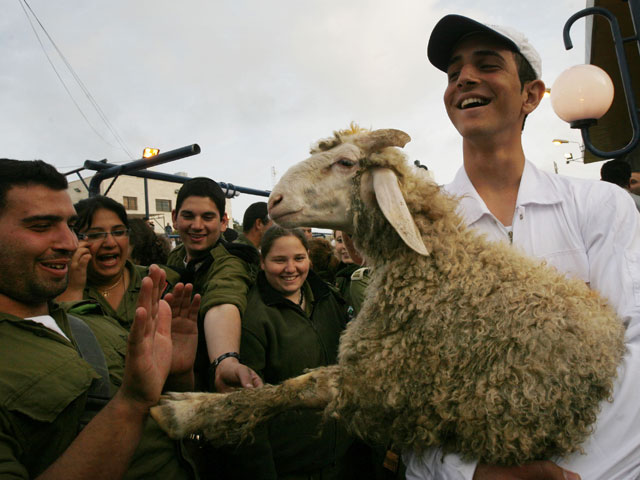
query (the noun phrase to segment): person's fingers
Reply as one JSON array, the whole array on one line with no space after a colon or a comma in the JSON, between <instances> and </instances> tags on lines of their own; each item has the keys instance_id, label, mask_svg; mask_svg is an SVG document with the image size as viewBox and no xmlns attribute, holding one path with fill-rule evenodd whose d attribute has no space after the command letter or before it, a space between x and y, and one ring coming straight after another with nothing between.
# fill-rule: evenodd
<instances>
[{"instance_id":1,"label":"person's fingers","mask_svg":"<svg viewBox=\"0 0 640 480\"><path fill-rule=\"evenodd\" d=\"M78 264L79 268L84 269L86 269L92 257L91 253L87 250L87 251L82 253L78 260Z\"/></svg>"},{"instance_id":2,"label":"person's fingers","mask_svg":"<svg viewBox=\"0 0 640 480\"><path fill-rule=\"evenodd\" d=\"M199 294L195 294L197 295L194 295L192 300L190 304L189 317L193 319L193 320L197 320L197 318L201 303L201 295Z\"/></svg>"},{"instance_id":3,"label":"person's fingers","mask_svg":"<svg viewBox=\"0 0 640 480\"><path fill-rule=\"evenodd\" d=\"M143 327L142 334L146 337L153 328L151 319L152 305L151 306L152 301L153 281L151 277L147 276L142 279L141 287L139 292L136 316L141 315L143 313L138 311L142 308L144 313L144 317L141 321Z\"/></svg>"},{"instance_id":4,"label":"person's fingers","mask_svg":"<svg viewBox=\"0 0 640 480\"><path fill-rule=\"evenodd\" d=\"M262 382L259 376L251 369L245 365L239 364L237 370L237 374L239 381L240 385L244 388L253 388L262 386Z\"/></svg>"},{"instance_id":5,"label":"person's fingers","mask_svg":"<svg viewBox=\"0 0 640 480\"><path fill-rule=\"evenodd\" d=\"M156 265L151 265L149 268L149 276L151 277L153 284L151 295L151 314L152 318L156 318L158 314L158 307L161 296L162 289L164 286L166 275L166 273Z\"/></svg>"},{"instance_id":6,"label":"person's fingers","mask_svg":"<svg viewBox=\"0 0 640 480\"><path fill-rule=\"evenodd\" d=\"M258 388L263 386L263 382L259 375L257 373L250 369L251 375L252 383L254 387Z\"/></svg>"},{"instance_id":7,"label":"person's fingers","mask_svg":"<svg viewBox=\"0 0 640 480\"><path fill-rule=\"evenodd\" d=\"M580 476L575 473L565 470L560 467L553 462L549 461L538 461L518 467L518 473L523 480L580 480Z\"/></svg>"}]
</instances>

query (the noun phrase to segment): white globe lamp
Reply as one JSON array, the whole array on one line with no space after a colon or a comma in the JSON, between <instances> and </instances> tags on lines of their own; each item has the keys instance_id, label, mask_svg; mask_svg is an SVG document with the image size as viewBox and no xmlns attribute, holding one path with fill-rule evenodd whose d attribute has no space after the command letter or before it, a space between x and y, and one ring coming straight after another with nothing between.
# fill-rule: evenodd
<instances>
[{"instance_id":1,"label":"white globe lamp","mask_svg":"<svg viewBox=\"0 0 640 480\"><path fill-rule=\"evenodd\" d=\"M597 119L601 118L608 110L612 104L614 93L614 87L610 77L603 69L593 65L576 65L561 73L551 87L551 103L556 114L563 120L569 123L572 128L580 128L595 124Z\"/></svg>"}]
</instances>

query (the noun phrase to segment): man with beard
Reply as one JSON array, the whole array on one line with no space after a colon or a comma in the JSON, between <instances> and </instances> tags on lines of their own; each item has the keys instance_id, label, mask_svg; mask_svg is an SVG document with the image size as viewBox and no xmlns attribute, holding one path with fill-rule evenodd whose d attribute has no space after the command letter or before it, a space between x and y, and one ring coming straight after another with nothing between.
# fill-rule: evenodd
<instances>
[{"instance_id":1,"label":"man with beard","mask_svg":"<svg viewBox=\"0 0 640 480\"><path fill-rule=\"evenodd\" d=\"M164 387L170 384L172 390L193 388L193 365L197 335L195 324L198 299L190 303L191 287L180 286L164 300L160 300L161 287L164 283L164 272L154 266L143 281L134 322L129 335L115 320L102 316L98 306L87 302L66 306L72 315L52 300L66 289L69 263L78 243L73 227L75 212L67 192L67 179L45 162L0 159L0 220L3 226L0 232L0 348L3 358L0 368L0 478L82 479L153 478L193 478L192 469L177 458L175 446L148 415L150 407L156 404ZM105 402L98 407L94 406L101 398Z\"/></svg>"}]
</instances>

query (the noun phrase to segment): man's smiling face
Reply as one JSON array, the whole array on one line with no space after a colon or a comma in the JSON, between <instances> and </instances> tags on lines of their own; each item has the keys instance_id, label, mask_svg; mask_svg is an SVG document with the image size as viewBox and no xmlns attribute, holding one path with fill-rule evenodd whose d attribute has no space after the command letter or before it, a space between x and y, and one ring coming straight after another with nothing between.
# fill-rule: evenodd
<instances>
[{"instance_id":1,"label":"man's smiling face","mask_svg":"<svg viewBox=\"0 0 640 480\"><path fill-rule=\"evenodd\" d=\"M38 315L46 311L46 302L66 290L68 278L68 265L79 242L71 226L75 220L76 214L69 196L65 190L53 190L43 185L13 186L6 194L6 203L0 215L3 227L0 233L0 261L3 271L0 277L0 302L5 306L12 303L38 307Z\"/></svg>"},{"instance_id":2,"label":"man's smiling face","mask_svg":"<svg viewBox=\"0 0 640 480\"><path fill-rule=\"evenodd\" d=\"M173 217L174 226L177 230L186 249L187 253L187 260L199 257L218 241L222 232L226 229L228 220L226 213L221 216L217 207L209 197L191 196L185 199L178 212L174 212Z\"/></svg>"},{"instance_id":3,"label":"man's smiling face","mask_svg":"<svg viewBox=\"0 0 640 480\"><path fill-rule=\"evenodd\" d=\"M448 84L444 96L445 107L454 126L464 138L472 138L478 135L484 136L497 134L504 130L520 130L525 113L522 108L527 95L522 89L514 53L497 39L485 34L474 34L459 42L453 51L447 72Z\"/></svg>"}]
</instances>

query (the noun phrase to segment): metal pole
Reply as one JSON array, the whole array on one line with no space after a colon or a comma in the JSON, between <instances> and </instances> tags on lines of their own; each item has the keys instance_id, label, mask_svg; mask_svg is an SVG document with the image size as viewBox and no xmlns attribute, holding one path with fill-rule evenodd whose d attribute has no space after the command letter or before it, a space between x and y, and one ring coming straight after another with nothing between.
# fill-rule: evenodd
<instances>
[{"instance_id":1,"label":"metal pole","mask_svg":"<svg viewBox=\"0 0 640 480\"><path fill-rule=\"evenodd\" d=\"M148 220L149 218L149 208L148 187L148 181L146 177L142 180L144 180L144 189L145 209L145 215Z\"/></svg>"},{"instance_id":2,"label":"metal pole","mask_svg":"<svg viewBox=\"0 0 640 480\"><path fill-rule=\"evenodd\" d=\"M106 178L116 177L122 174L133 174L130 172L134 172L154 166L190 156L195 155L200 153L200 147L196 144L184 147L157 155L148 159L141 159L122 165L114 166L110 166L106 169L100 171L91 179L89 187L89 197L99 195L100 183ZM85 161L85 168L88 168L86 164L90 161Z\"/></svg>"},{"instance_id":3,"label":"metal pole","mask_svg":"<svg viewBox=\"0 0 640 480\"><path fill-rule=\"evenodd\" d=\"M146 170L126 173L127 175L136 177L145 178L175 183L184 183L192 177L188 177ZM238 186L228 183L217 181L217 182L223 190L227 198L233 198L236 193L240 193L266 197L270 196L270 191L254 189L246 187ZM101 162L88 160L83 164L86 169L102 172L112 168L112 166Z\"/></svg>"},{"instance_id":4,"label":"metal pole","mask_svg":"<svg viewBox=\"0 0 640 480\"><path fill-rule=\"evenodd\" d=\"M563 31L563 39L567 50L574 48L569 34L571 27L576 20L588 15L602 15L609 21L620 72L633 134L631 139L625 147L614 151L608 152L597 149L591 142L589 131L590 126L595 125L595 120L581 120L571 123L571 128L580 128L585 146L591 153L602 158L610 158L619 157L631 151L640 141L640 121L625 51L624 42L636 41L640 50L640 38L637 32L637 28L640 21L640 0L628 0L634 27L634 36L623 39L616 16L606 9L599 7L592 7L584 9L571 16L565 24Z\"/></svg>"}]
</instances>

